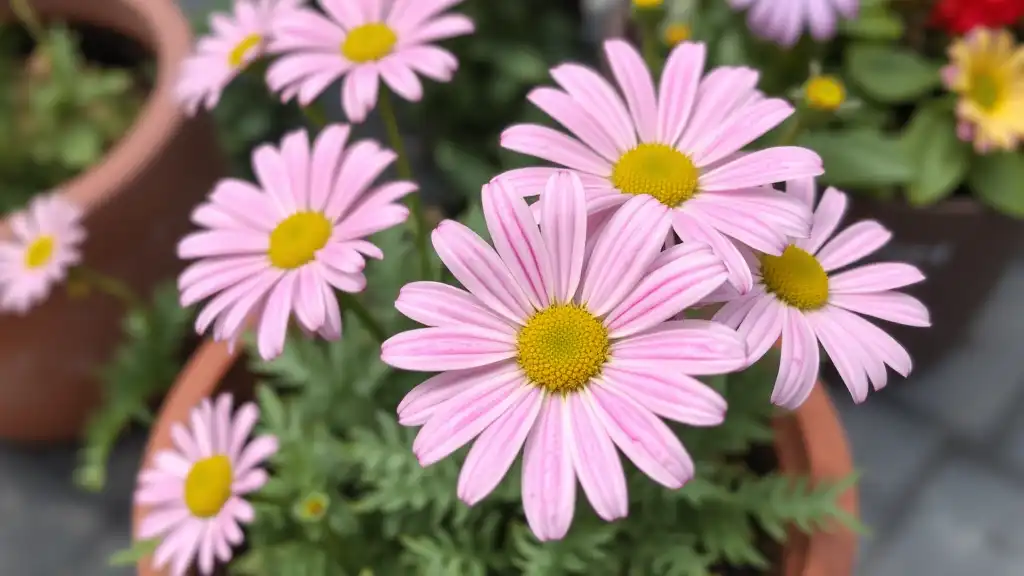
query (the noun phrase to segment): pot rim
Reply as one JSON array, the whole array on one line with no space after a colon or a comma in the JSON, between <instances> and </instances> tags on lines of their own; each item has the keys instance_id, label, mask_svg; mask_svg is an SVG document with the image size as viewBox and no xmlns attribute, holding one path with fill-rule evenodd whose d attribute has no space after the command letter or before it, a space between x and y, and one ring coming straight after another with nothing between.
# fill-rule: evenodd
<instances>
[{"instance_id":1,"label":"pot rim","mask_svg":"<svg viewBox=\"0 0 1024 576\"><path fill-rule=\"evenodd\" d=\"M774 445L781 471L809 475L813 481L838 481L853 473L853 464L845 433L834 407L822 384L818 382L805 404L795 412L777 418L773 424L776 434ZM207 339L196 349L169 392L152 427L140 465L140 470L146 467L158 451L172 447L170 428L173 423L187 421L190 410L215 392L224 377L241 357L240 350L229 351L228 344ZM857 538L850 530L840 529L808 536L793 531L783 549L782 563L784 576L852 576L856 558ZM855 485L840 497L840 505L850 514L857 515L857 490ZM137 564L137 576L164 576L165 572L156 571L147 557ZM146 508L132 503L132 539L141 524Z\"/></svg>"},{"instance_id":2,"label":"pot rim","mask_svg":"<svg viewBox=\"0 0 1024 576\"><path fill-rule=\"evenodd\" d=\"M175 99L175 86L181 62L192 50L192 35L189 23L175 2L152 0L110 0L96 1L66 0L57 4L46 3L37 8L44 17L58 16L76 22L92 24L115 31L140 43L151 52L156 62L156 80L143 106L129 129L98 163L49 191L43 190L38 193L55 192L61 197L79 206L86 216L121 191L120 183L132 181L164 151L187 118ZM125 11L129 12L141 23L144 30L137 29L106 15ZM7 218L0 218L0 238L9 238L12 234ZM10 18L9 12L4 12L0 17Z\"/></svg>"}]
</instances>

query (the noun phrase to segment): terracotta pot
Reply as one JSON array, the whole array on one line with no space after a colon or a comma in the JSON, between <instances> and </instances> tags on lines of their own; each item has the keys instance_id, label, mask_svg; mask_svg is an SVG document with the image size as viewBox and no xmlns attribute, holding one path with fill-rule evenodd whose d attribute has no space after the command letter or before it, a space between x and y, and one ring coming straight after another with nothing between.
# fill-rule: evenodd
<instances>
[{"instance_id":1,"label":"terracotta pot","mask_svg":"<svg viewBox=\"0 0 1024 576\"><path fill-rule=\"evenodd\" d=\"M1021 223L991 210L970 198L958 198L927 208L913 208L901 202L878 202L854 196L846 223L868 218L877 220L894 232L894 238L887 246L872 256L872 260L891 260L908 262L920 267L928 279L924 282L907 288L906 292L920 298L930 309L933 326L926 329L889 324L885 328L909 350L918 371L941 358L969 332L970 324L1016 254L1024 228Z\"/></svg>"},{"instance_id":2,"label":"terracotta pot","mask_svg":"<svg viewBox=\"0 0 1024 576\"><path fill-rule=\"evenodd\" d=\"M775 446L780 468L785 472L798 476L809 476L813 482L841 480L853 473L852 461L844 431L833 406L823 386L819 383L804 405L796 412L777 419L774 424L776 433ZM143 467L149 466L155 454L171 447L170 428L173 423L187 420L190 410L203 399L221 391L250 392L255 379L245 371L237 355L229 354L225 345L206 341L194 354L170 392L151 431L143 460ZM809 537L794 531L783 551L781 576L852 576L856 559L857 539L852 532L838 528ZM841 496L840 505L851 514L857 513L857 493L855 487ZM153 568L147 557L138 564L138 576L166 576ZM146 512L145 508L134 505L132 513L133 526L136 531Z\"/></svg>"},{"instance_id":3,"label":"terracotta pot","mask_svg":"<svg viewBox=\"0 0 1024 576\"><path fill-rule=\"evenodd\" d=\"M84 261L93 268L123 280L141 294L148 294L157 283L174 278L182 266L175 254L176 241L189 229L188 214L225 171L212 120L207 117L185 118L171 98L179 63L192 47L189 24L174 3L149 0L30 0L33 7L42 18L101 28L134 40L154 56L157 73L155 84L133 127L98 165L59 187L65 198L83 207L89 236L84 245ZM122 305L97 294L84 301L70 301L59 287L45 303L23 317L0 315L0 438L21 441L52 441L76 439L100 397L96 370L109 359L121 336ZM12 19L7 2L0 2L0 22ZM8 223L0 221L0 237L11 237Z\"/></svg>"}]
</instances>

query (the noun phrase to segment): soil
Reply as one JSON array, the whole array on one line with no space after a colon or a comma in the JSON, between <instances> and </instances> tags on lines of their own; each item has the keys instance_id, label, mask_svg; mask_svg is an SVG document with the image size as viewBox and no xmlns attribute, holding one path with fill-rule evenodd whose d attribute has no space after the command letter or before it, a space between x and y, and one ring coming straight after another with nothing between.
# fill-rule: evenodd
<instances>
[{"instance_id":1,"label":"soil","mask_svg":"<svg viewBox=\"0 0 1024 576\"><path fill-rule=\"evenodd\" d=\"M747 567L737 567L725 565L715 567L712 572L718 576L782 576L782 545L776 542L765 533L758 529L757 534L758 548L768 560L771 567L766 570ZM748 469L762 475L778 470L778 461L774 450L771 445L760 445L752 448L743 460Z\"/></svg>"}]
</instances>

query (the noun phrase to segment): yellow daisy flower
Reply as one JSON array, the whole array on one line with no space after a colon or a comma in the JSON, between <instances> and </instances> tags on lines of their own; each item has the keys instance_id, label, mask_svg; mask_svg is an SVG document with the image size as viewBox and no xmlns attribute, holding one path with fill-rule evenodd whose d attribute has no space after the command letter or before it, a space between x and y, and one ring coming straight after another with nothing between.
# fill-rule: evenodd
<instances>
[{"instance_id":1,"label":"yellow daisy flower","mask_svg":"<svg viewBox=\"0 0 1024 576\"><path fill-rule=\"evenodd\" d=\"M942 70L943 80L949 90L960 95L956 113L960 121L958 132L962 139L973 141L976 149L982 153L995 149L1013 150L1024 135L1024 47L1017 46L1012 34L1006 30L977 29L953 43L949 49L950 63Z\"/></svg>"}]
</instances>

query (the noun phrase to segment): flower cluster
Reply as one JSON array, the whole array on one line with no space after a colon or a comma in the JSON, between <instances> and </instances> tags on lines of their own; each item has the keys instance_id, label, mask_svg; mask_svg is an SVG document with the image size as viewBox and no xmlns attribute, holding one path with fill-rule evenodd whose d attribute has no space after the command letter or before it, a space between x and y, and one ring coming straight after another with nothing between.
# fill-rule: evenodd
<instances>
[{"instance_id":1,"label":"flower cluster","mask_svg":"<svg viewBox=\"0 0 1024 576\"><path fill-rule=\"evenodd\" d=\"M492 493L522 451L522 506L531 529L539 540L559 540L571 529L578 482L598 517L611 521L629 514L621 452L653 481L677 489L694 477L696 464L665 420L706 428L722 424L729 406L721 395L698 378L744 370L778 345L782 358L771 401L790 410L801 406L817 381L820 343L858 403L887 383L887 366L906 376L912 363L903 347L863 315L914 326L930 325L924 304L896 290L924 279L916 267L899 263L856 264L882 247L892 235L876 221L857 222L838 232L848 197L832 187L817 202L815 178L825 171L818 153L797 145L749 148L795 113L793 105L758 90L759 72L741 65L706 69L707 46L685 40L673 46L657 83L638 51L622 39L604 43L613 83L585 65L565 63L549 71L557 87L537 87L527 98L565 130L530 124L510 126L500 137L500 146L551 163L501 173L483 187L479 200L490 242L458 221L444 220L432 232L414 225L414 241L432 249L458 285L441 282L429 268L400 291L394 308L423 327L393 333L379 327L359 296L367 287L367 259L390 258L371 239L421 209L412 180L376 182L400 154L369 140L351 142L348 124L327 124L314 139L299 130L252 154L257 183L224 179L192 216L201 229L180 241L179 255L194 262L179 277L182 303L205 302L195 328L232 344L251 326L262 358L281 354L292 321L305 337L343 338L342 315L350 310L380 338L380 361L394 369L437 373L409 391L396 409L399 423L420 428L411 448L422 466L431 466L472 442L455 490L471 506ZM185 69L183 105L213 104L225 83L224 61L235 71L264 49L272 58L265 78L270 89L305 106L341 77L343 108L353 124L363 121L387 89L413 102L422 94L417 74L444 82L458 65L450 53L429 43L473 30L464 16L442 14L454 0L322 1L323 13L285 1L250 4L240 0L233 21L217 20L213 39L200 40L199 55L220 54L218 67ZM243 447L257 415L247 404L232 418L229 397L197 406L188 432L180 424L171 431L176 451L160 453L141 478L137 500L152 508L138 536L163 536L154 560L180 575L195 556L204 574L242 538L237 525L253 517L243 498L267 479L257 465L277 447L268 437ZM751 14L785 23L786 37L794 37L800 18L767 16L764 1ZM826 34L835 20L810 7L812 30Z\"/></svg>"}]
</instances>

